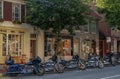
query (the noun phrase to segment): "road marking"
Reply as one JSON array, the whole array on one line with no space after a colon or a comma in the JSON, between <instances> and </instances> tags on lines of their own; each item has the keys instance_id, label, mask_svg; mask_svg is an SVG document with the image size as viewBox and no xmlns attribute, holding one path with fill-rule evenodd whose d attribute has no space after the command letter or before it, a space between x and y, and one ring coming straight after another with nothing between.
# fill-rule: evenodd
<instances>
[{"instance_id":1,"label":"road marking","mask_svg":"<svg viewBox=\"0 0 120 79\"><path fill-rule=\"evenodd\" d=\"M113 76L106 77L104 78L100 78L103 79L109 79L113 78L120 77L120 75L115 75Z\"/></svg>"}]
</instances>

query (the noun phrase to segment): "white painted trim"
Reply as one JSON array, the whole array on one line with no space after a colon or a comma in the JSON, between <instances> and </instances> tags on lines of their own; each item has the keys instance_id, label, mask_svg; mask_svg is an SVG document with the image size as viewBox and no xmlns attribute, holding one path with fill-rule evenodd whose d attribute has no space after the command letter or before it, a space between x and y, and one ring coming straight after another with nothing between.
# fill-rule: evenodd
<instances>
[{"instance_id":1,"label":"white painted trim","mask_svg":"<svg viewBox=\"0 0 120 79\"><path fill-rule=\"evenodd\" d=\"M20 3L20 23L21 21L21 13L22 15L21 11L22 13L21 9L22 5Z\"/></svg>"},{"instance_id":2,"label":"white painted trim","mask_svg":"<svg viewBox=\"0 0 120 79\"><path fill-rule=\"evenodd\" d=\"M23 1L19 1L7 0L2 0L5 1L14 3L25 4L25 2Z\"/></svg>"}]
</instances>

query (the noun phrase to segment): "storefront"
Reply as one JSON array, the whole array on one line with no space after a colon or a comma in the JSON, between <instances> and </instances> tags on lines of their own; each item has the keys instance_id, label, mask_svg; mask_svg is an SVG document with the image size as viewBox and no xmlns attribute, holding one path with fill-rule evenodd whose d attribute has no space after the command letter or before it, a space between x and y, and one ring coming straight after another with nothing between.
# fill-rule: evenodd
<instances>
[{"instance_id":1,"label":"storefront","mask_svg":"<svg viewBox=\"0 0 120 79\"><path fill-rule=\"evenodd\" d=\"M70 36L61 36L61 40L56 44L55 43L56 39L55 41L55 35L51 34L46 34L45 37L45 55L44 53L45 57L45 61L49 60L47 59L49 58L55 54L57 48L57 55L63 59L69 59L73 54L72 47L73 49L72 41L72 37Z\"/></svg>"},{"instance_id":2,"label":"storefront","mask_svg":"<svg viewBox=\"0 0 120 79\"><path fill-rule=\"evenodd\" d=\"M7 28L3 27L0 27L0 39L1 37L0 42L0 53L1 51L0 56L1 60L0 58L1 62L0 63L4 63L5 60L7 55L11 55L9 56L13 57L13 60L15 57L15 62L19 62L18 63L20 62L19 58L20 58L23 53L24 55L24 39L25 29L21 29L11 28L5 27Z\"/></svg>"}]
</instances>

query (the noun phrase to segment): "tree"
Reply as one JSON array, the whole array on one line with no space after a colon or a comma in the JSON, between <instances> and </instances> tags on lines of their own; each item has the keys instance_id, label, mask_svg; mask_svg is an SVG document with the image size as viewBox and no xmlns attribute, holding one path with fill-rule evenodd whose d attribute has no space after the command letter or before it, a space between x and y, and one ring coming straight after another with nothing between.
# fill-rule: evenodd
<instances>
[{"instance_id":1,"label":"tree","mask_svg":"<svg viewBox=\"0 0 120 79\"><path fill-rule=\"evenodd\" d=\"M120 0L96 0L96 5L98 8L98 12L105 14L105 20L108 24L110 27L118 27L116 28L120 29Z\"/></svg>"},{"instance_id":2,"label":"tree","mask_svg":"<svg viewBox=\"0 0 120 79\"><path fill-rule=\"evenodd\" d=\"M65 29L65 28L71 33L69 34L74 34L74 28L79 27L81 25L82 25L86 24L86 20L84 15L83 14L88 11L89 11L89 10L88 6L82 3L82 0L26 0L26 13L27 11L26 16L26 22L32 25L36 25L35 26L44 30L49 30L47 29L51 28L53 29L53 33L55 33L57 37L57 43L59 40L59 38L61 30Z\"/></svg>"}]
</instances>

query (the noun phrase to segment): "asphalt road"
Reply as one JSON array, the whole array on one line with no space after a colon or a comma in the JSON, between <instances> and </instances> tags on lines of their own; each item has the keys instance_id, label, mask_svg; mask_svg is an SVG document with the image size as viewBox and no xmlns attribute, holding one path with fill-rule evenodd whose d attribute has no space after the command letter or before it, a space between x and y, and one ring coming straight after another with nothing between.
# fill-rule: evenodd
<instances>
[{"instance_id":1,"label":"asphalt road","mask_svg":"<svg viewBox=\"0 0 120 79\"><path fill-rule=\"evenodd\" d=\"M1 79L14 79L12 78L17 79L120 79L120 65L114 67L110 66L112 67L106 67L102 69L94 68L87 69L82 71L83 70L77 70L69 71L65 71L65 72L60 74L56 73L52 73L46 74L42 76L28 75L26 76L20 75L16 77L13 77L9 78L11 77L0 78Z\"/></svg>"}]
</instances>

